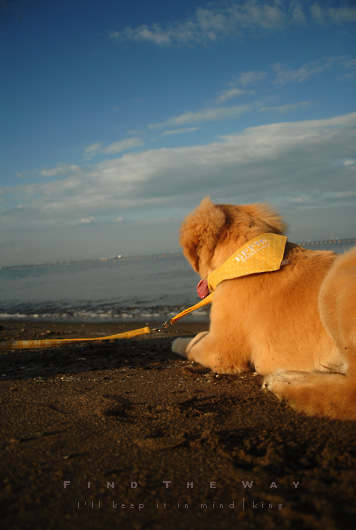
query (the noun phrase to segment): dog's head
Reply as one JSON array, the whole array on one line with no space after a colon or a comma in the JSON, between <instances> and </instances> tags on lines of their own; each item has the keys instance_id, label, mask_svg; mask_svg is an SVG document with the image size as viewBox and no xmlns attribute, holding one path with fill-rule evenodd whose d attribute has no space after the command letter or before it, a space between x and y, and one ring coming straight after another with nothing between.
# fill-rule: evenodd
<instances>
[{"instance_id":1,"label":"dog's head","mask_svg":"<svg viewBox=\"0 0 356 530\"><path fill-rule=\"evenodd\" d=\"M230 255L247 242L261 234L268 232L281 234L286 230L286 225L280 215L269 206L264 204L238 205L213 204L207 196L196 209L186 217L181 227L180 240L184 255L191 264L194 270L199 273L202 278L206 278L211 272L222 264Z\"/></svg>"}]
</instances>

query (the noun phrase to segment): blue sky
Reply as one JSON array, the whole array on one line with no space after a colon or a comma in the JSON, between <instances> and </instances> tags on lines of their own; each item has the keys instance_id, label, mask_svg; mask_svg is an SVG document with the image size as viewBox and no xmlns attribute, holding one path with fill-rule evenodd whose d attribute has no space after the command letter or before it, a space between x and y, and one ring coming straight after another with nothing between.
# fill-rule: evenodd
<instances>
[{"instance_id":1,"label":"blue sky","mask_svg":"<svg viewBox=\"0 0 356 530\"><path fill-rule=\"evenodd\" d=\"M353 1L303 0L152 1L76 0L1 0L0 5L1 72L0 265L124 255L179 251L178 232L182 218L208 194L216 202L235 203L268 202L283 213L290 227L288 234L293 241L355 236L356 206L355 97L356 75L356 7Z\"/></svg>"}]
</instances>

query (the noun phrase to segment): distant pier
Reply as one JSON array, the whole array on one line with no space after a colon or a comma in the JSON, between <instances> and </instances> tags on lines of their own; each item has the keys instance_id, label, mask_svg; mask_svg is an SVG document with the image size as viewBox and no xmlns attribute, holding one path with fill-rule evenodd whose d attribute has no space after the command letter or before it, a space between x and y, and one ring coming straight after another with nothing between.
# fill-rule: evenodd
<instances>
[{"instance_id":1,"label":"distant pier","mask_svg":"<svg viewBox=\"0 0 356 530\"><path fill-rule=\"evenodd\" d=\"M338 245L336 244L345 245L356 245L356 238L345 238L347 239L333 238L335 239L330 239L315 241L307 241L299 242L298 244L303 247L314 247L332 245Z\"/></svg>"}]
</instances>

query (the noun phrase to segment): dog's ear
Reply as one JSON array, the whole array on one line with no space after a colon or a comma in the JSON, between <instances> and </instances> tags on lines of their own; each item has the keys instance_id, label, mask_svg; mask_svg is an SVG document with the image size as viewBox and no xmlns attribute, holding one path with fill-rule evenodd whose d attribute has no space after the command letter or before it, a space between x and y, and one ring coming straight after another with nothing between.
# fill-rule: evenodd
<instances>
[{"instance_id":1,"label":"dog's ear","mask_svg":"<svg viewBox=\"0 0 356 530\"><path fill-rule=\"evenodd\" d=\"M224 212L218 207L212 203L209 197L205 197L194 211L186 217L181 227L180 236L180 243L183 249L184 254L193 266L194 270L198 271L199 267L200 251L204 251L204 253L213 253L216 241L224 225L226 220Z\"/></svg>"},{"instance_id":2,"label":"dog's ear","mask_svg":"<svg viewBox=\"0 0 356 530\"><path fill-rule=\"evenodd\" d=\"M250 205L245 205L241 207L250 217L250 227L266 232L270 232L278 234L282 234L287 230L287 225L282 218L270 205L266 204L255 203Z\"/></svg>"}]
</instances>

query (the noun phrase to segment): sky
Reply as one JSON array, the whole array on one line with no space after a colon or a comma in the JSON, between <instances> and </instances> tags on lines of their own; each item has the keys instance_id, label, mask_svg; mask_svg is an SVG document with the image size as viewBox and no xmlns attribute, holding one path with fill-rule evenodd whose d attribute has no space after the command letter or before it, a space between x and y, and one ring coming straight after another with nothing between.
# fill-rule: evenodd
<instances>
[{"instance_id":1,"label":"sky","mask_svg":"<svg viewBox=\"0 0 356 530\"><path fill-rule=\"evenodd\" d=\"M0 0L0 103L1 107L0 176L0 266L125 255L142 255L179 251L179 227L184 217L207 195L215 202L242 204L266 202L282 213L289 226L287 237L293 241L356 237L356 31L356 6L353 0L232 0L208 2L197 0Z\"/></svg>"}]
</instances>

